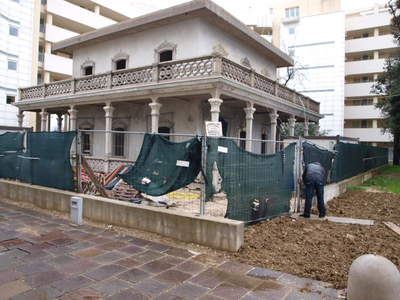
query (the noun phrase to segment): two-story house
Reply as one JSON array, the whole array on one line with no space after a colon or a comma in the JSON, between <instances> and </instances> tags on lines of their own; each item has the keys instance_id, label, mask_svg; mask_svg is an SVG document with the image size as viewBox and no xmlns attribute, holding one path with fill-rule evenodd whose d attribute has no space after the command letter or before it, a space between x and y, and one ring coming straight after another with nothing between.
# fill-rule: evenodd
<instances>
[{"instance_id":1,"label":"two-story house","mask_svg":"<svg viewBox=\"0 0 400 300\"><path fill-rule=\"evenodd\" d=\"M277 140L278 122L289 122L292 132L295 122L318 122L322 116L319 112L319 103L276 82L276 68L292 65L294 60L210 0L197 0L119 23L56 43L53 49L73 56L73 78L66 80L20 89L19 99L14 105L19 108L19 118L21 123L25 112L40 112L42 130L46 131L50 113L58 115L60 131L62 118L69 123L69 130L83 129L106 130L105 137L87 132L83 138L85 146L84 153L98 157L134 159L137 152L129 150L138 144L132 139L119 138L122 131L194 134L204 134L204 121L222 121L224 136L252 139ZM246 144L247 150L259 153L273 153L275 148L264 149L249 140Z\"/></svg>"}]
</instances>

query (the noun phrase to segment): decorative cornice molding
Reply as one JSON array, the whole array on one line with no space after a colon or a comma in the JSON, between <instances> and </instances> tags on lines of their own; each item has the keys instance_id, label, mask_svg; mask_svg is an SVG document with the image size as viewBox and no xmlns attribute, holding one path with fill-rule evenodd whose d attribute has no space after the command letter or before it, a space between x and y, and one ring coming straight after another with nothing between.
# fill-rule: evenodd
<instances>
[{"instance_id":1,"label":"decorative cornice molding","mask_svg":"<svg viewBox=\"0 0 400 300\"><path fill-rule=\"evenodd\" d=\"M95 66L96 63L92 60L88 58L88 59L81 64L81 68L84 68L90 66Z\"/></svg>"},{"instance_id":2,"label":"decorative cornice molding","mask_svg":"<svg viewBox=\"0 0 400 300\"><path fill-rule=\"evenodd\" d=\"M270 78L271 76L269 72L266 68L264 68L259 72L264 76Z\"/></svg>"},{"instance_id":3,"label":"decorative cornice molding","mask_svg":"<svg viewBox=\"0 0 400 300\"><path fill-rule=\"evenodd\" d=\"M213 51L212 51L211 55L214 56L218 56L218 55L226 57L230 56L229 55L229 54L222 45L220 42L219 44L212 46Z\"/></svg>"},{"instance_id":4,"label":"decorative cornice molding","mask_svg":"<svg viewBox=\"0 0 400 300\"><path fill-rule=\"evenodd\" d=\"M243 58L240 60L241 64L249 68L251 68L251 64L248 58L246 57L244 58Z\"/></svg>"},{"instance_id":5,"label":"decorative cornice molding","mask_svg":"<svg viewBox=\"0 0 400 300\"><path fill-rule=\"evenodd\" d=\"M170 41L166 40L159 45L159 46L154 49L155 53L157 53L161 51L162 50L171 50L175 51L178 45L172 42L168 42Z\"/></svg>"},{"instance_id":6,"label":"decorative cornice molding","mask_svg":"<svg viewBox=\"0 0 400 300\"><path fill-rule=\"evenodd\" d=\"M121 49L113 58L112 60L115 61L121 59L127 59L131 56L125 52L124 53Z\"/></svg>"}]
</instances>

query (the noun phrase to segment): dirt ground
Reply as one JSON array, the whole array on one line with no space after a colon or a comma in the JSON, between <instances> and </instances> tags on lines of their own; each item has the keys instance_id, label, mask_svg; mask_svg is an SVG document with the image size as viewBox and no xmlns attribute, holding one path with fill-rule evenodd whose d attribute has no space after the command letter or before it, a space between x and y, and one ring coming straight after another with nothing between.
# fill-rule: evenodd
<instances>
[{"instance_id":1,"label":"dirt ground","mask_svg":"<svg viewBox=\"0 0 400 300\"><path fill-rule=\"evenodd\" d=\"M238 253L228 253L189 243L181 242L154 234L138 230L130 229L84 220L85 223L117 231L126 234L187 249L193 251L215 255L251 265L275 270L303 277L331 283L338 289L346 288L349 269L352 262L358 257L364 254L376 253L385 257L400 268L400 236L388 229L381 221L389 221L400 226L400 195L363 191L350 191L330 201L326 206L328 216L335 216L375 220L374 226L343 224L334 223L327 221L314 221L302 218L295 220L288 215L247 227L245 231L245 243ZM0 200L12 204L36 210L62 218L69 219L69 214L46 211L30 204L17 202L1 198Z\"/></svg>"}]
</instances>

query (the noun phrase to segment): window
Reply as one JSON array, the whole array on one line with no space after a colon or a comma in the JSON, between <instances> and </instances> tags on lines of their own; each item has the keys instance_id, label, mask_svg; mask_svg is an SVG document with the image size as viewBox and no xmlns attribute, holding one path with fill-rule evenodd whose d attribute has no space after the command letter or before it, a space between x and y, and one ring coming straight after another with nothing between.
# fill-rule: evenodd
<instances>
[{"instance_id":1,"label":"window","mask_svg":"<svg viewBox=\"0 0 400 300\"><path fill-rule=\"evenodd\" d=\"M164 51L160 53L160 58L159 60L160 62L171 61L173 60L173 55L172 50L166 50L168 51Z\"/></svg>"},{"instance_id":2,"label":"window","mask_svg":"<svg viewBox=\"0 0 400 300\"><path fill-rule=\"evenodd\" d=\"M273 8L270 8L269 10L269 14L272 15L273 13Z\"/></svg>"},{"instance_id":3,"label":"window","mask_svg":"<svg viewBox=\"0 0 400 300\"><path fill-rule=\"evenodd\" d=\"M369 82L369 78L367 77L362 77L362 81L363 83L368 82Z\"/></svg>"},{"instance_id":4,"label":"window","mask_svg":"<svg viewBox=\"0 0 400 300\"><path fill-rule=\"evenodd\" d=\"M360 79L354 79L354 83L360 83L361 82Z\"/></svg>"},{"instance_id":5,"label":"window","mask_svg":"<svg viewBox=\"0 0 400 300\"><path fill-rule=\"evenodd\" d=\"M37 82L38 86L40 84L42 84L42 74L38 73L37 76Z\"/></svg>"},{"instance_id":6,"label":"window","mask_svg":"<svg viewBox=\"0 0 400 300\"><path fill-rule=\"evenodd\" d=\"M9 33L11 36L15 36L18 37L18 33L19 29L17 27L9 26Z\"/></svg>"},{"instance_id":7,"label":"window","mask_svg":"<svg viewBox=\"0 0 400 300\"><path fill-rule=\"evenodd\" d=\"M17 62L13 61L10 61L9 59L8 64L8 69L11 70L17 70Z\"/></svg>"},{"instance_id":8,"label":"window","mask_svg":"<svg viewBox=\"0 0 400 300\"><path fill-rule=\"evenodd\" d=\"M158 129L158 133L163 134L163 133L166 134L165 133L169 134L170 132L170 128L168 127L159 127ZM168 140L170 140L170 136L169 135L163 135L163 139L164 138Z\"/></svg>"},{"instance_id":9,"label":"window","mask_svg":"<svg viewBox=\"0 0 400 300\"><path fill-rule=\"evenodd\" d=\"M19 0L10 0L17 3L19 3Z\"/></svg>"},{"instance_id":10,"label":"window","mask_svg":"<svg viewBox=\"0 0 400 300\"><path fill-rule=\"evenodd\" d=\"M368 35L370 34L366 33L361 36L364 38L366 38L370 36Z\"/></svg>"},{"instance_id":11,"label":"window","mask_svg":"<svg viewBox=\"0 0 400 300\"><path fill-rule=\"evenodd\" d=\"M45 33L45 24L44 19L40 18L40 31L41 33Z\"/></svg>"},{"instance_id":12,"label":"window","mask_svg":"<svg viewBox=\"0 0 400 300\"><path fill-rule=\"evenodd\" d=\"M82 132L82 153L85 154L90 155L91 153L90 132Z\"/></svg>"},{"instance_id":13,"label":"window","mask_svg":"<svg viewBox=\"0 0 400 300\"><path fill-rule=\"evenodd\" d=\"M85 68L84 69L84 74L85 76L92 75L93 75L93 66L89 66Z\"/></svg>"},{"instance_id":14,"label":"window","mask_svg":"<svg viewBox=\"0 0 400 300\"><path fill-rule=\"evenodd\" d=\"M361 128L367 128L368 125L368 121L366 120L362 120L361 123Z\"/></svg>"},{"instance_id":15,"label":"window","mask_svg":"<svg viewBox=\"0 0 400 300\"><path fill-rule=\"evenodd\" d=\"M299 15L299 7L293 7L295 8L290 8L286 9L286 16L287 18L292 17L298 17Z\"/></svg>"},{"instance_id":16,"label":"window","mask_svg":"<svg viewBox=\"0 0 400 300\"><path fill-rule=\"evenodd\" d=\"M39 46L38 57L38 61L42 62L44 61L44 57L43 48L42 46Z\"/></svg>"},{"instance_id":17,"label":"window","mask_svg":"<svg viewBox=\"0 0 400 300\"><path fill-rule=\"evenodd\" d=\"M47 3L47 0L41 0L41 4L44 5L48 4Z\"/></svg>"},{"instance_id":18,"label":"window","mask_svg":"<svg viewBox=\"0 0 400 300\"><path fill-rule=\"evenodd\" d=\"M354 100L353 102L354 106L359 106L360 104L360 100Z\"/></svg>"},{"instance_id":19,"label":"window","mask_svg":"<svg viewBox=\"0 0 400 300\"><path fill-rule=\"evenodd\" d=\"M290 35L295 34L295 28L293 27L291 28L289 28L289 33Z\"/></svg>"},{"instance_id":20,"label":"window","mask_svg":"<svg viewBox=\"0 0 400 300\"><path fill-rule=\"evenodd\" d=\"M240 140L240 147L244 149L246 148L246 141L244 140ZM245 139L246 137L246 133L245 131L241 131L240 134L240 138L241 138Z\"/></svg>"},{"instance_id":21,"label":"window","mask_svg":"<svg viewBox=\"0 0 400 300\"><path fill-rule=\"evenodd\" d=\"M115 65L115 70L121 70L126 68L126 60L124 59L117 61Z\"/></svg>"},{"instance_id":22,"label":"window","mask_svg":"<svg viewBox=\"0 0 400 300\"><path fill-rule=\"evenodd\" d=\"M16 102L15 101L15 96L7 95L6 99L6 103L9 104Z\"/></svg>"},{"instance_id":23,"label":"window","mask_svg":"<svg viewBox=\"0 0 400 300\"><path fill-rule=\"evenodd\" d=\"M368 105L368 99L362 99L362 102L361 103L363 106Z\"/></svg>"},{"instance_id":24,"label":"window","mask_svg":"<svg viewBox=\"0 0 400 300\"><path fill-rule=\"evenodd\" d=\"M369 60L369 55L363 55L362 58L362 60Z\"/></svg>"},{"instance_id":25,"label":"window","mask_svg":"<svg viewBox=\"0 0 400 300\"><path fill-rule=\"evenodd\" d=\"M118 133L114 133L114 155L117 156L124 156L124 138L125 136L123 132L126 130L123 128L116 128L115 131L119 131ZM120 132L122 133L119 133Z\"/></svg>"},{"instance_id":26,"label":"window","mask_svg":"<svg viewBox=\"0 0 400 300\"><path fill-rule=\"evenodd\" d=\"M261 154L266 154L267 148L267 146L266 148L267 144L266 142L262 142L261 145ZM267 134L265 133L264 132L261 136L261 140L267 140L268 138Z\"/></svg>"},{"instance_id":27,"label":"window","mask_svg":"<svg viewBox=\"0 0 400 300\"><path fill-rule=\"evenodd\" d=\"M362 59L358 58L354 58L354 61L360 61Z\"/></svg>"},{"instance_id":28,"label":"window","mask_svg":"<svg viewBox=\"0 0 400 300\"><path fill-rule=\"evenodd\" d=\"M352 128L359 128L360 126L359 122L358 121L356 122L353 121L352 126L353 124Z\"/></svg>"}]
</instances>

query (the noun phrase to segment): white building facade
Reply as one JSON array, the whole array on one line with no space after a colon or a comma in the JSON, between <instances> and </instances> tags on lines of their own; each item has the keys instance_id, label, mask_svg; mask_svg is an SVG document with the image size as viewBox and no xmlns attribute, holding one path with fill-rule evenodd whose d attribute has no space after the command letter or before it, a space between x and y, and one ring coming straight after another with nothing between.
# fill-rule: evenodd
<instances>
[{"instance_id":1,"label":"white building facade","mask_svg":"<svg viewBox=\"0 0 400 300\"><path fill-rule=\"evenodd\" d=\"M17 1L5 0L0 0L0 126L16 126L20 124L25 127L31 127L28 116L19 123L17 117L18 109L12 105L16 100L18 96L18 87L31 85L33 28L34 20L34 0L21 0Z\"/></svg>"},{"instance_id":2,"label":"white building facade","mask_svg":"<svg viewBox=\"0 0 400 300\"><path fill-rule=\"evenodd\" d=\"M397 50L397 45L393 43L393 37L391 33L390 24L391 15L383 5L376 5L372 7L346 13L346 32L345 51L346 55L345 72L345 113L344 136L358 137L362 143L369 145L387 147L392 147L392 136L388 133L382 134L383 121L380 111L373 105L385 99L371 93L372 86L374 81L383 71L385 58L390 54Z\"/></svg>"},{"instance_id":3,"label":"white building facade","mask_svg":"<svg viewBox=\"0 0 400 300\"><path fill-rule=\"evenodd\" d=\"M345 33L344 28L345 16L343 12L338 12L300 18L292 18L282 19L280 30L281 44L281 49L295 59L294 72L289 76L286 69L280 69L281 78L286 78L290 76L287 86L319 102L320 102L320 113L325 117L319 121L320 131L328 131L330 135L343 135L344 109L344 80L343 76L345 67L344 58Z\"/></svg>"}]
</instances>

